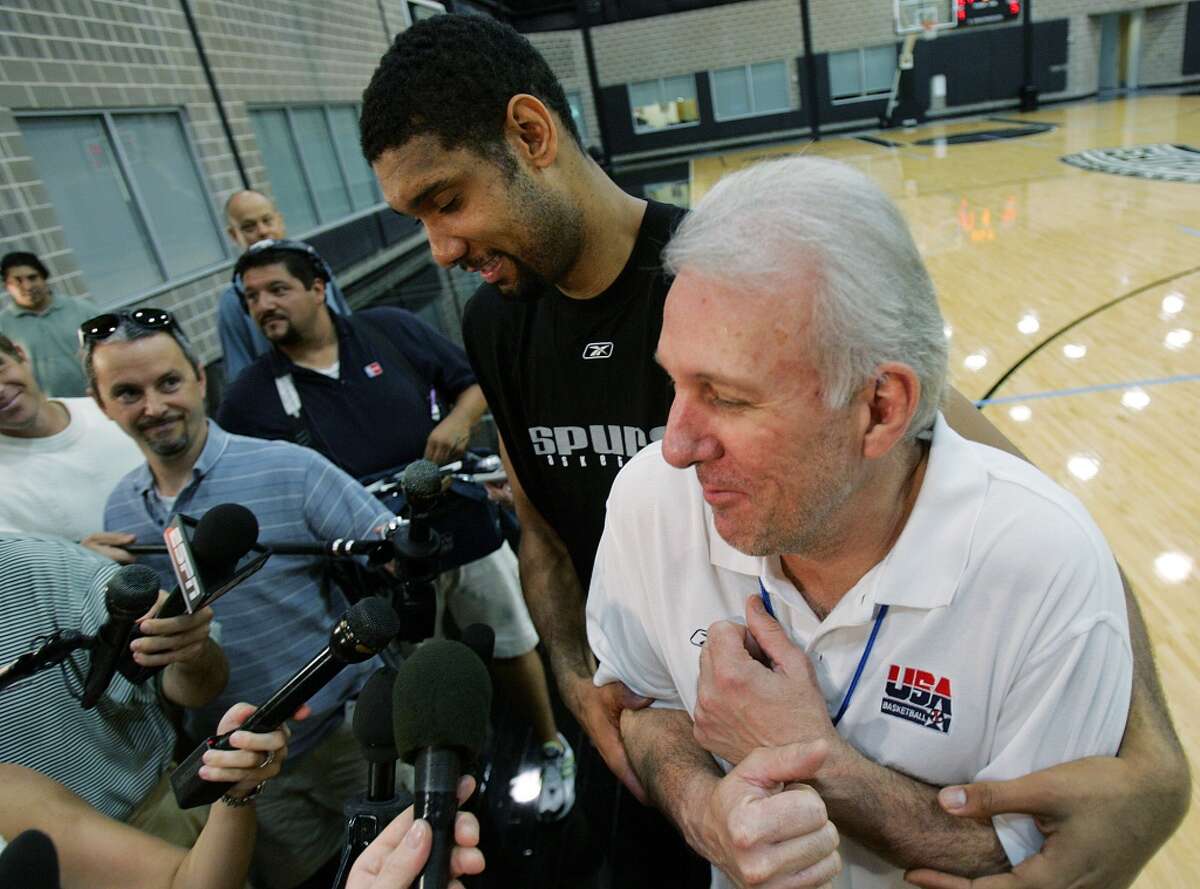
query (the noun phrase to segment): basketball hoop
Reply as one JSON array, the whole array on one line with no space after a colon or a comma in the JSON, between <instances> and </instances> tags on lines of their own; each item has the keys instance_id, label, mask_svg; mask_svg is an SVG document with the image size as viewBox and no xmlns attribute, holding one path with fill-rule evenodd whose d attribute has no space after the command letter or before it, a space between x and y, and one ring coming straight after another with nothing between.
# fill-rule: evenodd
<instances>
[{"instance_id":1,"label":"basketball hoop","mask_svg":"<svg viewBox=\"0 0 1200 889\"><path fill-rule=\"evenodd\" d=\"M922 31L921 36L923 40L933 40L938 36L939 30L936 26L938 23L935 13L934 17L922 17L921 24Z\"/></svg>"}]
</instances>

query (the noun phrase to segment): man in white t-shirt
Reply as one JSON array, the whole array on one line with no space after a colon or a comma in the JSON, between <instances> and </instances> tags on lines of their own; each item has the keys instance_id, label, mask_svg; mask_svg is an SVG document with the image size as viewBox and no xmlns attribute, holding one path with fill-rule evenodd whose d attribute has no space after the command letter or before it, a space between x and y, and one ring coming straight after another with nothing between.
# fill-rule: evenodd
<instances>
[{"instance_id":1,"label":"man in white t-shirt","mask_svg":"<svg viewBox=\"0 0 1200 889\"><path fill-rule=\"evenodd\" d=\"M799 780L818 792L842 839L839 889L900 887L905 869L930 868L971 876L998 872L1036 852L1042 840L1031 818L1003 816L984 823L951 817L938 806L937 787L984 779L1006 779L1079 757L1117 752L1131 696L1132 658L1120 575L1102 535L1077 500L1018 458L958 437L940 415L948 352L933 287L899 210L865 175L830 160L791 158L753 167L723 179L681 225L664 258L677 277L668 297L657 356L677 387L664 439L632 459L614 483L588 602L589 640L600 664L596 685L619 680L657 705L622 715L622 735L635 770L693 845L718 867L714 885L823 884L829 871L795 873L812 838L771 814L772 794ZM815 767L770 775L758 799L721 789L769 750L798 744L816 749Z\"/></svg>"},{"instance_id":2,"label":"man in white t-shirt","mask_svg":"<svg viewBox=\"0 0 1200 889\"><path fill-rule=\"evenodd\" d=\"M143 461L135 444L116 425L105 417L90 397L51 399L40 389L25 351L0 334L0 492L0 531L58 535L76 541L102 529L105 502L120 478Z\"/></svg>"}]
</instances>

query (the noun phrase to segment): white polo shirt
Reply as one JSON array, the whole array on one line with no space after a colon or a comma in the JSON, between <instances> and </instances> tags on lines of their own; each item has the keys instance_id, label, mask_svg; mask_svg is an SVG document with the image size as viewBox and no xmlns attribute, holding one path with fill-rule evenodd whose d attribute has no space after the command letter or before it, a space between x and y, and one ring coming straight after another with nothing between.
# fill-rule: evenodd
<instances>
[{"instance_id":1,"label":"white polo shirt","mask_svg":"<svg viewBox=\"0 0 1200 889\"><path fill-rule=\"evenodd\" d=\"M744 623L746 597L758 594L760 577L783 628L812 658L831 716L841 705L883 604L889 607L838 732L869 759L934 785L1016 777L1050 765L1094 754L1115 755L1125 728L1133 667L1122 585L1113 555L1081 503L1030 465L1006 453L962 439L938 416L924 481L910 517L892 550L851 589L821 622L782 573L779 557L750 557L731 548L717 533L694 471L670 468L656 442L628 463L614 482L587 603L589 641L601 665L595 683L621 680L634 691L693 714L696 703L700 647L712 622L731 619ZM845 836L839 889L903 888L902 871ZM1031 818L1006 816L993 819L999 838L1014 865L1040 848L1042 839ZM731 885L718 873L713 886Z\"/></svg>"}]
</instances>

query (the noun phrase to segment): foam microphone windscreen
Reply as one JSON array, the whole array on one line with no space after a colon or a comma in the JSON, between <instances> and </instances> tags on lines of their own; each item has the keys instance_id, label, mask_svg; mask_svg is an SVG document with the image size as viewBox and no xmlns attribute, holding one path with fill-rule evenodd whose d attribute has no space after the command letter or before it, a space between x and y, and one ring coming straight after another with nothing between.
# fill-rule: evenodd
<instances>
[{"instance_id":1,"label":"foam microphone windscreen","mask_svg":"<svg viewBox=\"0 0 1200 889\"><path fill-rule=\"evenodd\" d=\"M369 679L360 693L355 707L353 721L353 732L368 762L386 763L395 761L398 757L393 726L393 689L397 672L387 665L377 670Z\"/></svg>"},{"instance_id":2,"label":"foam microphone windscreen","mask_svg":"<svg viewBox=\"0 0 1200 889\"><path fill-rule=\"evenodd\" d=\"M431 461L422 459L410 463L402 473L401 482L402 490L410 501L415 499L420 500L436 497L442 491L442 481L439 467Z\"/></svg>"},{"instance_id":3,"label":"foam microphone windscreen","mask_svg":"<svg viewBox=\"0 0 1200 889\"><path fill-rule=\"evenodd\" d=\"M44 832L32 829L23 832L13 839L0 854L0 887L19 887L23 889L59 889L60 884L58 856L52 841Z\"/></svg>"},{"instance_id":4,"label":"foam microphone windscreen","mask_svg":"<svg viewBox=\"0 0 1200 889\"><path fill-rule=\"evenodd\" d=\"M364 660L382 650L400 631L400 620L391 604L379 597L369 596L356 603L345 613L344 620L349 633L348 641L361 656L350 655L335 633L330 645L342 659L351 662Z\"/></svg>"},{"instance_id":5,"label":"foam microphone windscreen","mask_svg":"<svg viewBox=\"0 0 1200 889\"><path fill-rule=\"evenodd\" d=\"M225 503L212 507L198 521L191 539L191 549L203 579L207 582L223 579L225 575L232 574L234 566L257 542L259 527L257 519L253 512L239 504Z\"/></svg>"},{"instance_id":6,"label":"foam microphone windscreen","mask_svg":"<svg viewBox=\"0 0 1200 889\"><path fill-rule=\"evenodd\" d=\"M405 761L412 763L423 748L446 747L458 749L466 759L475 759L482 747L486 737L492 690L488 672L478 655L462 643L449 640L433 640L422 645L398 669L394 687L393 712L396 747Z\"/></svg>"},{"instance_id":7,"label":"foam microphone windscreen","mask_svg":"<svg viewBox=\"0 0 1200 889\"><path fill-rule=\"evenodd\" d=\"M107 610L110 615L123 615L138 618L150 610L157 600L160 583L159 574L147 565L132 564L121 567L108 582L105 594Z\"/></svg>"}]
</instances>

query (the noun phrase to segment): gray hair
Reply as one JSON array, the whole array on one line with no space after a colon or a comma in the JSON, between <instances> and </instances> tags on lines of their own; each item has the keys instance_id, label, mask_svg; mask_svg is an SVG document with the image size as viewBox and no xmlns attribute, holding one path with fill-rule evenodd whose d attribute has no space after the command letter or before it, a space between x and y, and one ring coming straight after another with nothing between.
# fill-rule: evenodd
<instances>
[{"instance_id":1,"label":"gray hair","mask_svg":"<svg viewBox=\"0 0 1200 889\"><path fill-rule=\"evenodd\" d=\"M112 343L129 342L155 335L166 335L173 339L179 347L198 378L202 370L202 364L194 348L177 320L172 327L165 329L151 329L136 323L126 316L118 314L119 319L117 329L109 336L98 342L84 340L81 345L83 367L91 390L99 395L94 367L93 354L95 346L101 343Z\"/></svg>"},{"instance_id":2,"label":"gray hair","mask_svg":"<svg viewBox=\"0 0 1200 889\"><path fill-rule=\"evenodd\" d=\"M921 383L920 399L906 435L910 440L932 428L945 387L949 351L933 284L898 207L865 175L844 164L816 157L792 157L759 163L723 178L701 199L663 252L669 273L689 272L735 285L741 291L783 294L793 299L800 280L818 281L813 289L809 344L815 355L825 401L832 408L844 407L883 362L898 362L913 368Z\"/></svg>"}]
</instances>

